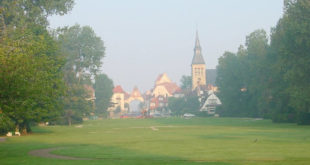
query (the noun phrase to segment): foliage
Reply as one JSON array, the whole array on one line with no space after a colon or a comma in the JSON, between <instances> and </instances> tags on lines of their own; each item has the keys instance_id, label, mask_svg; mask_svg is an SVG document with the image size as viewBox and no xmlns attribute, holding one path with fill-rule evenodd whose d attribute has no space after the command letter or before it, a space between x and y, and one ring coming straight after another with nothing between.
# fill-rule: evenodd
<instances>
[{"instance_id":1,"label":"foliage","mask_svg":"<svg viewBox=\"0 0 310 165\"><path fill-rule=\"evenodd\" d=\"M282 75L282 81L286 82L286 86L284 94L287 98L287 103L290 108L294 109L296 116L297 122L301 124L310 124L310 85L309 87L310 79L309 75L310 71L310 58L309 54L310 48L310 5L309 1L305 0L300 0L296 1L289 1L286 7L287 9L285 14L278 24L272 36L273 58L277 58L276 65L279 67L277 71Z\"/></svg>"},{"instance_id":2,"label":"foliage","mask_svg":"<svg viewBox=\"0 0 310 165\"><path fill-rule=\"evenodd\" d=\"M119 107L118 105L114 111L113 110L114 114L119 114L121 111L120 105Z\"/></svg>"},{"instance_id":3,"label":"foliage","mask_svg":"<svg viewBox=\"0 0 310 165\"><path fill-rule=\"evenodd\" d=\"M250 34L246 39L246 48L241 47L237 54L230 53L226 53L219 59L217 83L219 87L220 92L219 96L223 104L221 108L221 115L232 116L237 116L260 117L271 118L276 122L296 122L300 124L310 124L310 77L308 76L310 72L310 58L309 54L310 48L310 4L308 0L288 0L285 4L285 13L276 26L272 31L270 45L266 33L262 30L258 30Z\"/></svg>"},{"instance_id":4,"label":"foliage","mask_svg":"<svg viewBox=\"0 0 310 165\"><path fill-rule=\"evenodd\" d=\"M5 114L15 122L17 126L25 132L31 121L43 121L55 116L59 112L60 108L59 100L63 93L63 87L61 67L62 67L62 60L57 55L57 47L47 31L39 26L35 26L30 29L26 29L22 30L16 29L14 33L14 38L3 38L0 48L0 106ZM16 41L15 37L22 38Z\"/></svg>"},{"instance_id":5,"label":"foliage","mask_svg":"<svg viewBox=\"0 0 310 165\"><path fill-rule=\"evenodd\" d=\"M85 86L92 87L92 80L96 75L99 69L102 64L102 59L104 56L104 49L103 42L94 32L90 27L86 26L82 27L78 25L71 26L56 30L54 36L58 42L61 48L61 51L64 56L65 60L65 66L63 70L64 74L64 80L67 87L66 95L64 99L64 107L65 112L63 115L70 126L73 118L80 120L84 115L88 115L94 111L94 106L92 101L86 99L89 98L89 89Z\"/></svg>"},{"instance_id":6,"label":"foliage","mask_svg":"<svg viewBox=\"0 0 310 165\"><path fill-rule=\"evenodd\" d=\"M69 76L77 76L79 82L82 81L89 83L91 78L93 78L97 73L102 64L102 59L104 56L104 51L105 49L103 45L103 41L95 34L91 27L87 26L73 25L75 26L62 28L57 30L57 39L61 46L62 51L66 58L66 64L65 68L66 76L65 78L67 83L72 83Z\"/></svg>"},{"instance_id":7,"label":"foliage","mask_svg":"<svg viewBox=\"0 0 310 165\"><path fill-rule=\"evenodd\" d=\"M31 122L45 121L55 119L61 110L60 100L63 95L64 87L62 79L62 74L63 60L59 54L57 45L46 29L48 24L47 17L54 14L58 14L62 15L68 12L73 7L73 0L40 1L24 0L2 0L0 3L0 90L0 106L4 114L8 117L13 120L18 129L24 133L28 130Z\"/></svg>"},{"instance_id":8,"label":"foliage","mask_svg":"<svg viewBox=\"0 0 310 165\"><path fill-rule=\"evenodd\" d=\"M181 81L181 89L184 89L182 90L187 89L191 89L192 87L192 77L190 76L183 75L180 81Z\"/></svg>"},{"instance_id":9,"label":"foliage","mask_svg":"<svg viewBox=\"0 0 310 165\"><path fill-rule=\"evenodd\" d=\"M199 101L197 96L186 96L184 97L176 98L172 97L168 98L168 107L171 111L173 116L174 115L177 116L182 115L186 113L190 113L195 114L199 113L200 102Z\"/></svg>"},{"instance_id":10,"label":"foliage","mask_svg":"<svg viewBox=\"0 0 310 165\"><path fill-rule=\"evenodd\" d=\"M47 17L55 14L59 15L63 15L70 11L74 4L74 0L59 0L47 1L39 0L35 1L31 0L0 0L0 21L2 33L7 36L12 34L15 28L23 27L24 29L29 28L33 25L39 25L45 28L48 24Z\"/></svg>"},{"instance_id":11,"label":"foliage","mask_svg":"<svg viewBox=\"0 0 310 165\"><path fill-rule=\"evenodd\" d=\"M245 87L244 81L243 80L237 77L241 76L240 72L242 70L239 58L234 54L229 52L225 52L223 56L219 59L219 64L217 68L218 75L216 84L218 85L220 92L218 95L221 100L223 104L221 107L222 111L220 112L221 116L237 116L235 115L245 116L247 115L245 110L248 108L244 104L247 100L247 95L243 95L246 93L242 93L241 89Z\"/></svg>"},{"instance_id":12,"label":"foliage","mask_svg":"<svg viewBox=\"0 0 310 165\"><path fill-rule=\"evenodd\" d=\"M0 113L0 135L4 135L8 132L11 131L12 133L15 129L15 124L10 118L5 115Z\"/></svg>"},{"instance_id":13,"label":"foliage","mask_svg":"<svg viewBox=\"0 0 310 165\"><path fill-rule=\"evenodd\" d=\"M107 114L107 110L110 105L110 100L113 94L113 86L114 88L113 82L108 76L104 74L100 74L95 77L95 82L94 86L96 97L95 104L96 102L96 113L101 115L105 115Z\"/></svg>"},{"instance_id":14,"label":"foliage","mask_svg":"<svg viewBox=\"0 0 310 165\"><path fill-rule=\"evenodd\" d=\"M67 87L67 92L63 102L64 102L64 115L63 115L67 120L66 124L70 125L73 123L77 123L83 121L81 120L84 115L88 115L90 114L92 109L92 105L91 101L86 101L88 100L84 99L88 97L88 94L86 92L84 87L80 85L76 84L72 84L72 85Z\"/></svg>"}]
</instances>

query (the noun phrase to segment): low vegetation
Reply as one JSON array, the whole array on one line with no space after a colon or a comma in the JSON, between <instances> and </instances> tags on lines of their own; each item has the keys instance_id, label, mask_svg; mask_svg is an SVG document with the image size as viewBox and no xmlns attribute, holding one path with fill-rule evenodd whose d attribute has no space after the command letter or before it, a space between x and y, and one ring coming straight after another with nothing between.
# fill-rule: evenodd
<instances>
[{"instance_id":1,"label":"low vegetation","mask_svg":"<svg viewBox=\"0 0 310 165\"><path fill-rule=\"evenodd\" d=\"M245 118L194 118L190 119L176 118L162 119L134 119L87 121L82 125L37 127L33 128L34 133L30 136L24 136L12 138L8 138L5 142L0 143L0 156L1 164L52 164L56 165L65 164L122 164L212 164L220 165L241 164L252 165L270 164L277 165L306 164L310 164L310 131L309 126L298 126L294 124L275 124L268 120ZM63 160L59 159L35 157L28 154L30 151L38 149L46 149L47 148L59 148L50 152L53 154L82 158L87 158L92 160Z\"/></svg>"}]
</instances>

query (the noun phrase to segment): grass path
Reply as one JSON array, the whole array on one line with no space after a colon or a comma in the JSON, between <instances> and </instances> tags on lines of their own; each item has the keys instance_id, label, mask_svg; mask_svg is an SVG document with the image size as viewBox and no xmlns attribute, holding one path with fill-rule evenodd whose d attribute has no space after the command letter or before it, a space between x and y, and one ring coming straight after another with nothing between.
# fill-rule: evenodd
<instances>
[{"instance_id":1,"label":"grass path","mask_svg":"<svg viewBox=\"0 0 310 165\"><path fill-rule=\"evenodd\" d=\"M90 160L92 159L86 158L79 158L75 157L67 156L58 155L50 153L50 152L58 149L62 149L60 148L50 148L46 149L41 149L33 150L29 152L29 155L35 156L43 158L51 158L55 159L72 160Z\"/></svg>"},{"instance_id":2,"label":"grass path","mask_svg":"<svg viewBox=\"0 0 310 165\"><path fill-rule=\"evenodd\" d=\"M4 137L0 137L0 142L5 142L6 140L6 138Z\"/></svg>"}]
</instances>

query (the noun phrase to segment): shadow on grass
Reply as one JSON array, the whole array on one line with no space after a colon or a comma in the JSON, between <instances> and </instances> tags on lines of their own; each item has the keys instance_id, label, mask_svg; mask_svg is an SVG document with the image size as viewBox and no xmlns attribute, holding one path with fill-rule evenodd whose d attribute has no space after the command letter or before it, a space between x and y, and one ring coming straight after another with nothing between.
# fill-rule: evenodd
<instances>
[{"instance_id":1,"label":"shadow on grass","mask_svg":"<svg viewBox=\"0 0 310 165\"><path fill-rule=\"evenodd\" d=\"M211 117L196 117L188 119L177 117L172 117L170 118L161 118L151 119L155 122L159 124L166 125L178 125L193 126L197 125L202 126L224 126L245 127L259 127L268 128L272 125L272 128L285 128L283 129L292 128L297 128L297 124L287 123L274 123L270 120L265 119L253 118L233 118L223 117L219 118ZM302 127L303 126L298 126L298 128L306 128L306 129L310 128L310 126L306 126Z\"/></svg>"}]
</instances>

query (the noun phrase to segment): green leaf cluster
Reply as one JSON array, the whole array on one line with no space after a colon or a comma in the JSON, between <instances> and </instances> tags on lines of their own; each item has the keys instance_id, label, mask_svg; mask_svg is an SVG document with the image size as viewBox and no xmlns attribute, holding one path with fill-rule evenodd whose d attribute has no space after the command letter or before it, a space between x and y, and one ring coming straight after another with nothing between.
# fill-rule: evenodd
<instances>
[{"instance_id":1,"label":"green leaf cluster","mask_svg":"<svg viewBox=\"0 0 310 165\"><path fill-rule=\"evenodd\" d=\"M100 74L95 77L95 81L94 88L96 92L96 102L95 100L96 106L96 114L104 116L107 116L107 110L110 105L110 100L113 94L113 89L114 87L113 82L107 75L103 74Z\"/></svg>"},{"instance_id":2,"label":"green leaf cluster","mask_svg":"<svg viewBox=\"0 0 310 165\"><path fill-rule=\"evenodd\" d=\"M277 122L296 122L300 124L310 124L310 75L310 58L309 54L310 50L310 4L308 0L287 0L285 3L284 14L276 26L272 30L269 43L265 30L257 30L246 37L246 42L245 47L241 46L236 54L227 52L219 59L217 83L220 91L219 96L222 101L221 114L225 116L260 117L270 118Z\"/></svg>"},{"instance_id":3,"label":"green leaf cluster","mask_svg":"<svg viewBox=\"0 0 310 165\"><path fill-rule=\"evenodd\" d=\"M30 130L30 123L51 120L55 119L60 112L61 108L60 101L64 93L63 74L62 76L63 58L59 55L58 46L47 30L47 16L54 14L63 14L71 9L73 2L70 0L46 1L18 0L2 0L0 3L0 90L0 108L3 114L10 118L13 121L17 128L25 133Z\"/></svg>"},{"instance_id":4,"label":"green leaf cluster","mask_svg":"<svg viewBox=\"0 0 310 165\"><path fill-rule=\"evenodd\" d=\"M86 117L95 112L95 104L98 104L98 107L102 107L102 103L103 97L110 97L111 93L102 93L101 89L111 85L112 80L107 81L103 80L101 75L96 76L102 64L102 60L104 56L105 50L103 43L100 37L97 36L90 26L85 26L75 25L71 27L59 28L54 32L54 36L60 46L65 62L63 71L64 73L64 79L66 86L66 94L64 98L64 112L63 117L68 120L65 123L69 124L82 121L82 117ZM98 100L89 100L92 96L93 91L89 91L93 86L94 81L96 82L95 86L96 94ZM103 101L105 105L107 101ZM110 90L112 90L112 86Z\"/></svg>"},{"instance_id":5,"label":"green leaf cluster","mask_svg":"<svg viewBox=\"0 0 310 165\"><path fill-rule=\"evenodd\" d=\"M172 115L178 116L183 115L186 113L198 114L199 112L200 104L199 100L197 96L192 96L188 95L188 96L178 98L172 97L168 98L168 107L171 111Z\"/></svg>"}]
</instances>

